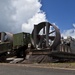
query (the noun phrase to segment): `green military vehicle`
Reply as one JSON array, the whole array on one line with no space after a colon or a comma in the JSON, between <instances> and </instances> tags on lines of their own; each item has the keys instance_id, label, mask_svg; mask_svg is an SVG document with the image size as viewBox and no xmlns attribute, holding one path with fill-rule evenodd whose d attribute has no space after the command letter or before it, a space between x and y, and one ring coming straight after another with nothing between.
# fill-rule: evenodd
<instances>
[{"instance_id":1,"label":"green military vehicle","mask_svg":"<svg viewBox=\"0 0 75 75\"><path fill-rule=\"evenodd\" d=\"M30 34L28 33L22 32L20 33L14 34L13 37L13 50L16 51L16 56L19 57L25 57L26 54L25 51L28 47L28 45L30 42Z\"/></svg>"},{"instance_id":2,"label":"green military vehicle","mask_svg":"<svg viewBox=\"0 0 75 75\"><path fill-rule=\"evenodd\" d=\"M28 33L23 32L19 33L13 34L6 32L0 32L0 61L4 61L6 58L7 57L14 56L21 57L25 57L25 53L26 55L25 51L28 47L28 43L30 43L30 34Z\"/></svg>"}]
</instances>

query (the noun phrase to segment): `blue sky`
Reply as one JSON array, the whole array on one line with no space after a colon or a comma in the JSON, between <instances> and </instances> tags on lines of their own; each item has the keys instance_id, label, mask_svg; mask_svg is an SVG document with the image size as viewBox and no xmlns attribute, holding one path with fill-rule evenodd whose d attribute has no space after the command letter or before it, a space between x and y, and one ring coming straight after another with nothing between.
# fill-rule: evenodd
<instances>
[{"instance_id":1,"label":"blue sky","mask_svg":"<svg viewBox=\"0 0 75 75\"><path fill-rule=\"evenodd\" d=\"M75 0L41 0L42 5L41 10L42 10L46 13L46 17L49 22L54 23L57 25L58 25L58 26L60 29L62 33L64 30L68 30L73 28L73 24L75 23Z\"/></svg>"},{"instance_id":2,"label":"blue sky","mask_svg":"<svg viewBox=\"0 0 75 75\"><path fill-rule=\"evenodd\" d=\"M65 37L67 36L71 36L75 38L75 0L0 0L0 32L4 31L7 32L16 33L23 32L27 32L31 33L34 27L34 23L36 25L41 22L48 20L51 23L55 23L55 26L56 24L59 28L61 32L61 35Z\"/></svg>"}]
</instances>

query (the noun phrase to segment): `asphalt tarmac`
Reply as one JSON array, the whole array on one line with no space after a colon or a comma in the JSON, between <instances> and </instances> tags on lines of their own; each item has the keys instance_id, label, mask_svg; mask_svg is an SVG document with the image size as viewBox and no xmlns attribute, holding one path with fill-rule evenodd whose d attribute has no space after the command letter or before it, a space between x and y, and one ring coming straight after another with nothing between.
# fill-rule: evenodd
<instances>
[{"instance_id":1,"label":"asphalt tarmac","mask_svg":"<svg viewBox=\"0 0 75 75\"><path fill-rule=\"evenodd\" d=\"M43 68L36 67L32 67L28 66L29 67L25 66L17 66L16 64L14 65L0 65L0 75L75 75L75 70L72 70L68 69L70 70L62 69L55 69L49 68L45 68L41 67Z\"/></svg>"}]
</instances>

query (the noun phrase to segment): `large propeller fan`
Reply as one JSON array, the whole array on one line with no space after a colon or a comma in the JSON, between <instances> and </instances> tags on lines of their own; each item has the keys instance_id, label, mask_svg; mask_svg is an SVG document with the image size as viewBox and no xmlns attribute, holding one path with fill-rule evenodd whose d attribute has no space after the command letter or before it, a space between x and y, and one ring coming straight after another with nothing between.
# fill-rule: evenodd
<instances>
[{"instance_id":1,"label":"large propeller fan","mask_svg":"<svg viewBox=\"0 0 75 75\"><path fill-rule=\"evenodd\" d=\"M37 25L34 25L34 28L31 35L31 41L34 47L39 48L43 48L41 47L48 48L56 48L57 46L60 42L60 38L61 38L59 29L54 25L49 23L50 22L42 22Z\"/></svg>"}]
</instances>

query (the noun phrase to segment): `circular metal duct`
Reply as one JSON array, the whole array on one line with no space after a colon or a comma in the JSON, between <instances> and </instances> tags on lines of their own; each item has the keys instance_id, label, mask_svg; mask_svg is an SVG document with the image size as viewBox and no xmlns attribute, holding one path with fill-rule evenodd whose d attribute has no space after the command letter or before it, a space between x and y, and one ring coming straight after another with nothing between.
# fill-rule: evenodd
<instances>
[{"instance_id":1,"label":"circular metal duct","mask_svg":"<svg viewBox=\"0 0 75 75\"><path fill-rule=\"evenodd\" d=\"M13 34L12 34L8 32L1 32L1 41L4 42L13 42Z\"/></svg>"},{"instance_id":2,"label":"circular metal duct","mask_svg":"<svg viewBox=\"0 0 75 75\"><path fill-rule=\"evenodd\" d=\"M33 46L36 47L36 46L40 47L40 45L43 43L44 40L46 42L46 49L48 46L49 48L56 48L60 44L60 39L61 39L60 32L59 29L54 25L48 22L41 22L41 23L39 23L38 25L36 25L36 32L35 32L35 25L31 35L31 42ZM43 30L43 34L40 34L40 31ZM35 40L35 37L34 36L36 36L36 40ZM38 38L38 37L40 37ZM36 43L35 42L36 41ZM36 45L35 45L36 44Z\"/></svg>"}]
</instances>

